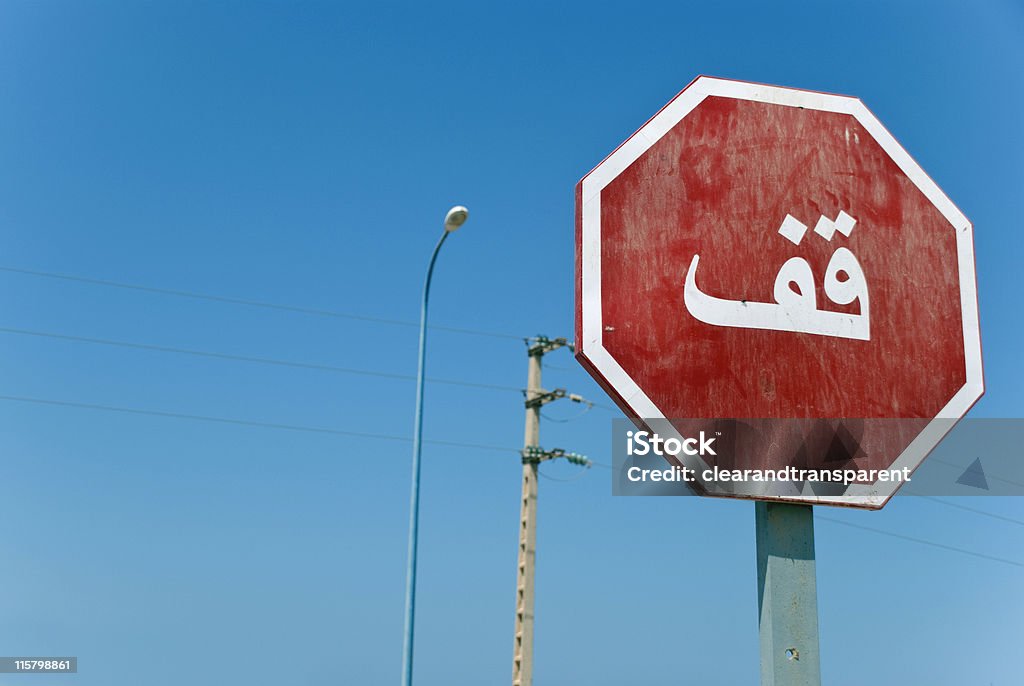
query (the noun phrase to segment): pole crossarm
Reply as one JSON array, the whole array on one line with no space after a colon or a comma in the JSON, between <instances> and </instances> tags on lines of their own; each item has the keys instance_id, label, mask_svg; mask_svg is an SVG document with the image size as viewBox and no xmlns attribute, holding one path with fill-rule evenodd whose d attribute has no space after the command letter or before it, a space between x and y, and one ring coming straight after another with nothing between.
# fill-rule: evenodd
<instances>
[{"instance_id":1,"label":"pole crossarm","mask_svg":"<svg viewBox=\"0 0 1024 686\"><path fill-rule=\"evenodd\" d=\"M568 394L565 388L558 388L551 391L537 390L539 391L524 391L524 395L527 396L524 401L524 405L527 409L540 407L556 400L567 397Z\"/></svg>"},{"instance_id":2,"label":"pole crossarm","mask_svg":"<svg viewBox=\"0 0 1024 686\"><path fill-rule=\"evenodd\" d=\"M566 458L570 463L588 467L591 466L591 462L586 456L559 448L555 448L550 450L545 450L537 446L530 446L521 451L522 461L525 464L538 464L545 461L560 458Z\"/></svg>"},{"instance_id":3,"label":"pole crossarm","mask_svg":"<svg viewBox=\"0 0 1024 686\"><path fill-rule=\"evenodd\" d=\"M568 347L574 351L574 346L564 337L552 339L539 335L535 337L524 339L528 347L528 354L530 357L541 356L562 347Z\"/></svg>"}]
</instances>

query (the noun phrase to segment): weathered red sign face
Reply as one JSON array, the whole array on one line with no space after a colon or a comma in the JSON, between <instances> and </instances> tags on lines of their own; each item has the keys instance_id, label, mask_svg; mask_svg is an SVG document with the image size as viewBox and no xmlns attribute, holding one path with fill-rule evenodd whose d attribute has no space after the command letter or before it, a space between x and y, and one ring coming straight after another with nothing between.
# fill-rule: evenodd
<instances>
[{"instance_id":1,"label":"weathered red sign face","mask_svg":"<svg viewBox=\"0 0 1024 686\"><path fill-rule=\"evenodd\" d=\"M576 188L576 356L630 417L643 421L682 418L907 418L921 420L960 418L983 393L971 224L858 99L700 76L582 180ZM857 466L915 468L946 431L924 420L901 443L864 434L852 459ZM899 484L875 483L853 485L841 495L797 494L781 499L880 508ZM787 467L792 455L766 450L754 460L764 467Z\"/></svg>"}]
</instances>

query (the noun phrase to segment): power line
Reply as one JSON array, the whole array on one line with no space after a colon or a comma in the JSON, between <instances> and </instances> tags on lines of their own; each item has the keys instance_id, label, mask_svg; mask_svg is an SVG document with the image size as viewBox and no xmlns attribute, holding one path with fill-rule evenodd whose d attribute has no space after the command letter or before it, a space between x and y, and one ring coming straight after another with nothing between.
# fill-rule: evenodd
<instances>
[{"instance_id":1,"label":"power line","mask_svg":"<svg viewBox=\"0 0 1024 686\"><path fill-rule=\"evenodd\" d=\"M385 318L303 306L287 305L246 298L232 297L193 291L155 287L81 276L6 266L0 266L0 271L11 273L134 291L207 301L312 315L409 327L420 327L418 322ZM429 329L461 334L507 339L521 340L523 336L473 329L430 325Z\"/></svg>"},{"instance_id":2,"label":"power line","mask_svg":"<svg viewBox=\"0 0 1024 686\"><path fill-rule=\"evenodd\" d=\"M908 492L908 495L912 495L926 499L945 506L970 512L991 518L1022 526L1024 526L1024 521L984 510L968 506L931 496Z\"/></svg>"},{"instance_id":3,"label":"power line","mask_svg":"<svg viewBox=\"0 0 1024 686\"><path fill-rule=\"evenodd\" d=\"M910 541L987 560L999 562L1019 567L1024 567L1024 563L988 555L944 544L871 527L852 523L816 513L814 518L882 535ZM940 504L1015 524L1024 525L1024 521L1019 520L983 510L950 502L942 499L922 495L922 497ZM614 468L610 465L591 460L592 465L608 469Z\"/></svg>"},{"instance_id":4,"label":"power line","mask_svg":"<svg viewBox=\"0 0 1024 686\"><path fill-rule=\"evenodd\" d=\"M0 400L25 403L151 416L209 422L233 425L353 437L404 442L412 442L411 438L395 435L360 432L323 427L316 427L270 422L266 422L145 409L22 396L0 395ZM518 454L519 451L505 447L489 445L441 440L427 440L423 442L437 445L512 453Z\"/></svg>"},{"instance_id":5,"label":"power line","mask_svg":"<svg viewBox=\"0 0 1024 686\"><path fill-rule=\"evenodd\" d=\"M837 524L903 540L909 541L971 556L978 558L1024 568L1024 563L989 555L944 544L871 527L855 524L838 519L816 514L815 518Z\"/></svg>"},{"instance_id":6,"label":"power line","mask_svg":"<svg viewBox=\"0 0 1024 686\"><path fill-rule=\"evenodd\" d=\"M244 362L349 374L408 381L415 381L415 376L402 374L287 360L273 358L237 355L210 351L80 336L16 328L0 327L0 333L39 337L72 342L77 342L165 353L169 353ZM520 387L506 386L446 379L428 378L427 380L434 383L492 390L521 392Z\"/></svg>"},{"instance_id":7,"label":"power line","mask_svg":"<svg viewBox=\"0 0 1024 686\"><path fill-rule=\"evenodd\" d=\"M110 280L7 266L0 266L0 272L4 272L141 292L282 311L287 311L305 314L409 327L419 327L416 322L349 313L310 307L287 305L246 298L238 298L200 292L148 286ZM453 333L522 341L522 336L505 333L458 327L429 325L429 329ZM153 350L161 348L168 352L175 352L238 360L241 356L230 356L223 354L151 346ZM145 344L133 344L80 337L64 336L69 340L80 338L83 342L144 348ZM600 403L593 403L593 407L617 413L619 408ZM26 335L48 335L40 332L6 329L10 333L22 333ZM267 362L274 364L285 364L289 366L305 366L304 363L291 363L283 361ZM466 382L454 382L442 380L432 380L438 383L451 383L455 385L466 385ZM493 387L486 384L475 384L476 387ZM567 372L575 369L570 367L560 367ZM243 361L264 361L251 358ZM501 387L500 390L510 390L510 387ZM331 371L341 371L340 367ZM61 335L53 334L55 338Z\"/></svg>"},{"instance_id":8,"label":"power line","mask_svg":"<svg viewBox=\"0 0 1024 686\"><path fill-rule=\"evenodd\" d=\"M212 351L83 336L10 327L0 327L0 333L53 339L65 341L149 351L259 364L332 372L408 381L415 381L415 376L411 375L275 358L231 354ZM432 383L505 392L514 392L521 393L523 389L513 386L428 377L427 381ZM617 408L588 401L588 408L599 408L615 412ZM575 418L564 420L552 418L552 421L565 422Z\"/></svg>"},{"instance_id":9,"label":"power line","mask_svg":"<svg viewBox=\"0 0 1024 686\"><path fill-rule=\"evenodd\" d=\"M564 478L562 477L555 477L545 473L543 470L538 469L539 476L548 480L565 483L574 482L587 475L588 470L579 470L578 473L573 476Z\"/></svg>"},{"instance_id":10,"label":"power line","mask_svg":"<svg viewBox=\"0 0 1024 686\"><path fill-rule=\"evenodd\" d=\"M390 434L383 434L271 422L267 422L126 407L24 396L0 395L0 400L33 404L168 418L261 428L402 442L411 442L411 438ZM856 524L818 514L817 519L946 550L1019 567L1024 567L1022 563L923 539ZM505 447L484 444L428 439L423 442L435 445L518 454L520 451ZM608 464L591 462L596 466L610 468ZM562 480L548 475L542 476L552 480ZM982 511L976 512L1002 518Z\"/></svg>"},{"instance_id":11,"label":"power line","mask_svg":"<svg viewBox=\"0 0 1024 686\"><path fill-rule=\"evenodd\" d=\"M990 472L986 471L985 474L986 478L1022 488L1024 488L1024 483L1003 478ZM964 466L950 462L934 457L929 458L932 462L955 468L959 470Z\"/></svg>"},{"instance_id":12,"label":"power line","mask_svg":"<svg viewBox=\"0 0 1024 686\"><path fill-rule=\"evenodd\" d=\"M541 411L541 417L548 421L559 423L569 423L581 418L589 412L595 405L589 401L582 401L587 404L582 410L569 417L561 418L552 417Z\"/></svg>"},{"instance_id":13,"label":"power line","mask_svg":"<svg viewBox=\"0 0 1024 686\"><path fill-rule=\"evenodd\" d=\"M560 365L550 364L545 364L545 369L557 370L562 371L576 371L580 368L576 367L569 367Z\"/></svg>"}]
</instances>

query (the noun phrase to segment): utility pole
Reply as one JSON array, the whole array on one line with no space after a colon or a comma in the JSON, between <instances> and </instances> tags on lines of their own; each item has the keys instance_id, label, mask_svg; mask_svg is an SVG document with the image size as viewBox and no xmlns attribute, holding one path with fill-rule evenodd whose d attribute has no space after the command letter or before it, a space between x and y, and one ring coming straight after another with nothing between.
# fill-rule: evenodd
<instances>
[{"instance_id":1,"label":"utility pole","mask_svg":"<svg viewBox=\"0 0 1024 686\"><path fill-rule=\"evenodd\" d=\"M551 339L540 336L528 340L528 381L525 393L525 425L524 448L522 452L522 491L519 534L513 674L512 686L532 686L534 615L534 586L537 522L538 468L540 462L563 457L575 464L590 466L586 457L558 449L544 451L539 446L540 412L542 406L555 400L567 397L574 402L583 402L582 396L568 395L564 388L546 392L541 385L542 357L547 353L569 345L565 338Z\"/></svg>"}]
</instances>

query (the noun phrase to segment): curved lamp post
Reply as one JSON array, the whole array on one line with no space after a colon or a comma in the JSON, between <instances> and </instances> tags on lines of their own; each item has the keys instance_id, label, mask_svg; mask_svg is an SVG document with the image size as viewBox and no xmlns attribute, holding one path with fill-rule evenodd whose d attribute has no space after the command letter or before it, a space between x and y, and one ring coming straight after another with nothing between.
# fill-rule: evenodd
<instances>
[{"instance_id":1,"label":"curved lamp post","mask_svg":"<svg viewBox=\"0 0 1024 686\"><path fill-rule=\"evenodd\" d=\"M411 686L412 681L415 608L415 595L419 515L418 510L422 437L425 358L427 329L426 324L431 280L434 266L440 250L448 236L460 227L468 217L468 209L463 206L454 206L447 212L444 223L444 230L430 258L423 289L421 309L415 415L413 440L412 479L410 503L410 518L405 613L405 628L403 650L403 686Z\"/></svg>"}]
</instances>

